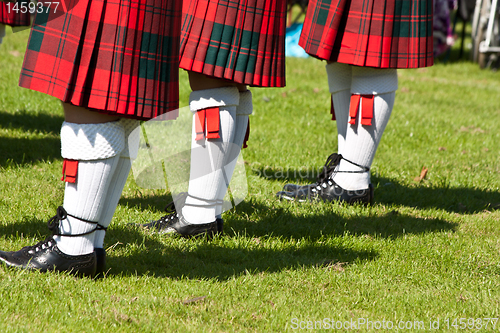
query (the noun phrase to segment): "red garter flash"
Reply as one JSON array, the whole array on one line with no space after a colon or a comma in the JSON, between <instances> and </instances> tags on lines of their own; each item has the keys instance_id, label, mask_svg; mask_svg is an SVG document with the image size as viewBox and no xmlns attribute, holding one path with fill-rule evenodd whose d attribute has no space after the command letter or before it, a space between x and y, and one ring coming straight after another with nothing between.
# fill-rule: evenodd
<instances>
[{"instance_id":1,"label":"red garter flash","mask_svg":"<svg viewBox=\"0 0 500 333\"><path fill-rule=\"evenodd\" d=\"M358 95L352 94L350 102L350 109L349 113L351 120L350 118L349 124L356 125L356 118L358 113L360 101L361 103L361 125L369 126L372 124L374 104L374 95Z\"/></svg>"},{"instance_id":2,"label":"red garter flash","mask_svg":"<svg viewBox=\"0 0 500 333\"><path fill-rule=\"evenodd\" d=\"M70 183L76 183L76 179L78 170L78 165L79 161L78 160L74 160L64 159L62 172L62 176L61 180Z\"/></svg>"},{"instance_id":3,"label":"red garter flash","mask_svg":"<svg viewBox=\"0 0 500 333\"><path fill-rule=\"evenodd\" d=\"M205 129L206 131L206 139L215 139L220 138L219 132L220 128L220 120L219 107L211 107L213 108L208 108L197 111L196 114L195 126L196 136L195 140L203 140L205 137Z\"/></svg>"}]
</instances>

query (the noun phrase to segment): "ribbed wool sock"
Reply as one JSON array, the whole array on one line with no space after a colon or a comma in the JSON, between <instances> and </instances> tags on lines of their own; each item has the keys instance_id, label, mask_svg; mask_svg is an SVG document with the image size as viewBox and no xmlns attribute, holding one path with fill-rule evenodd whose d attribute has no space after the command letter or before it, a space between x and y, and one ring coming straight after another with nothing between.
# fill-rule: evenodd
<instances>
[{"instance_id":1,"label":"ribbed wool sock","mask_svg":"<svg viewBox=\"0 0 500 333\"><path fill-rule=\"evenodd\" d=\"M103 206L104 197L108 189L110 179L116 168L119 157L116 156L108 159L92 161L79 161L77 182L74 184L70 183L66 183L64 200L64 207L67 212L77 218L70 216L65 220L61 221L61 230L63 234L77 235L92 231L96 228L96 224L88 223L81 220L98 222ZM54 238L60 250L64 253L71 255L75 255L86 254L92 252L94 248L94 243L95 233L91 233L86 235L74 237L56 236Z\"/></svg>"},{"instance_id":2,"label":"ribbed wool sock","mask_svg":"<svg viewBox=\"0 0 500 333\"><path fill-rule=\"evenodd\" d=\"M210 223L215 221L218 191L220 184L225 182L224 175L222 171L231 143L234 139L236 107L239 103L239 93L237 88L233 87L220 88L197 91L192 92L190 96L190 108L193 113L193 130L191 150L191 163L188 193L185 204L182 210L182 215L187 222L194 224Z\"/></svg>"},{"instance_id":3,"label":"ribbed wool sock","mask_svg":"<svg viewBox=\"0 0 500 333\"><path fill-rule=\"evenodd\" d=\"M337 128L338 138L338 153L342 154L345 143L349 114L349 108L351 96L351 89L352 73L351 66L343 63L330 63L326 65L326 69L328 78L329 90L331 94L334 110Z\"/></svg>"},{"instance_id":4,"label":"ribbed wool sock","mask_svg":"<svg viewBox=\"0 0 500 333\"><path fill-rule=\"evenodd\" d=\"M345 146L342 151L344 159L340 162L339 171L334 177L334 181L340 186L346 190L360 190L368 188L370 181L370 171L365 171L360 167L348 162L350 161L366 168L370 168L378 146L390 117L393 108L397 86L397 71L394 69L378 69L362 67L352 67L352 82L351 93L355 95L361 95L359 106L356 116L352 118L347 127ZM370 126L366 124L367 120L362 118L369 118L370 112L373 112ZM373 96L373 108L371 111L371 105L370 96ZM366 100L363 96L367 96Z\"/></svg>"},{"instance_id":5,"label":"ribbed wool sock","mask_svg":"<svg viewBox=\"0 0 500 333\"><path fill-rule=\"evenodd\" d=\"M140 132L136 130L140 123L141 122L137 120L121 118L120 121L124 129L125 137L125 147L120 155L115 172L113 174L108 191L105 197L105 201L103 205L103 211L99 223L103 228L107 228L111 222L131 169L132 162L137 156L139 146ZM95 230L94 248L103 248L106 230Z\"/></svg>"},{"instance_id":6,"label":"ribbed wool sock","mask_svg":"<svg viewBox=\"0 0 500 333\"><path fill-rule=\"evenodd\" d=\"M224 163L224 169L226 177L223 179L228 181L228 183L224 182L220 184L217 195L216 217L221 218L223 208L222 203L233 175L236 165L246 134L249 122L249 115L251 115L253 111L252 95L251 91L240 92L239 104L236 108L236 114L235 131L232 143L230 146L231 151L227 155L227 159Z\"/></svg>"},{"instance_id":7,"label":"ribbed wool sock","mask_svg":"<svg viewBox=\"0 0 500 333\"><path fill-rule=\"evenodd\" d=\"M68 218L61 221L60 230L61 236L55 236L54 240L61 251L69 255L78 255L91 253L94 248L95 230L102 214L104 201L119 160L119 154L124 150L124 134L123 127L117 122L113 122L98 124L77 124L64 122L61 131L61 153L65 160L65 164L77 163L77 173L70 178L66 170L66 184L63 206L68 214Z\"/></svg>"}]
</instances>

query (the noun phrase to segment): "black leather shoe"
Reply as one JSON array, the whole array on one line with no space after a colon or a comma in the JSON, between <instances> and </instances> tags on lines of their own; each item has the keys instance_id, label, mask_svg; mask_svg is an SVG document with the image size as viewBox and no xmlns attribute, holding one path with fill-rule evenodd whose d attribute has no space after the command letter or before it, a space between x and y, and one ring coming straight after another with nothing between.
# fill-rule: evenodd
<instances>
[{"instance_id":1,"label":"black leather shoe","mask_svg":"<svg viewBox=\"0 0 500 333\"><path fill-rule=\"evenodd\" d=\"M142 226L149 229L156 229L159 231L160 231L162 222L160 221L163 219L168 217L166 215L159 219L161 220L153 221L147 224L143 224ZM222 218L216 218L216 224L217 234L221 234L223 233L223 229L224 221Z\"/></svg>"},{"instance_id":2,"label":"black leather shoe","mask_svg":"<svg viewBox=\"0 0 500 333\"><path fill-rule=\"evenodd\" d=\"M156 220L146 224L142 224L141 226L148 229L154 230L161 234L176 234L185 237L189 237L206 235L211 237L217 234L219 235L223 233L223 226L224 222L222 218L218 218L213 222L202 224L189 224L176 210L175 203L171 201L165 208L167 215L162 216L159 220ZM185 196L179 200L185 201ZM180 206L183 206L182 201Z\"/></svg>"},{"instance_id":3,"label":"black leather shoe","mask_svg":"<svg viewBox=\"0 0 500 333\"><path fill-rule=\"evenodd\" d=\"M345 202L349 204L360 203L367 204L373 204L373 187L370 183L367 189L351 191L345 190L333 181L333 176L338 172L337 168L341 160L344 159L340 154L334 153L328 157L322 171L319 175L316 183L307 185L286 184L282 190L276 194L279 199L302 202L319 200L328 201L338 201ZM360 167L361 171L353 171L353 173L362 172L368 172L370 168L345 160L350 163Z\"/></svg>"},{"instance_id":4,"label":"black leather shoe","mask_svg":"<svg viewBox=\"0 0 500 333\"><path fill-rule=\"evenodd\" d=\"M193 224L189 223L181 216L175 212L171 214L164 216L158 220L142 225L144 227L148 229L152 229L156 230L159 234L165 234L178 235L184 237L192 237L201 236L205 235L211 237L219 233L218 226L216 221L210 223L202 224Z\"/></svg>"},{"instance_id":5,"label":"black leather shoe","mask_svg":"<svg viewBox=\"0 0 500 333\"><path fill-rule=\"evenodd\" d=\"M61 252L56 243L53 237L56 236L75 237L90 234L97 230L103 230L107 229L101 226L96 222L84 220L72 215L68 214L64 208L61 206L57 208L57 213L47 223L49 229L53 234L49 237L33 246L27 246L18 251L10 252L0 251L0 261L11 267L33 270L38 270L42 272L57 271L64 271L79 276L89 276L91 277L95 275L97 265L95 251L89 254L72 256ZM61 220L67 219L68 215L87 223L95 225L93 230L80 234L61 234L59 229Z\"/></svg>"},{"instance_id":6,"label":"black leather shoe","mask_svg":"<svg viewBox=\"0 0 500 333\"><path fill-rule=\"evenodd\" d=\"M316 186L323 180L331 176L336 170L335 170L338 166L343 157L339 154L333 152L327 159L324 166L322 172L318 176L317 182L314 184L303 185L293 184L285 184L282 191L289 192L304 191Z\"/></svg>"},{"instance_id":7,"label":"black leather shoe","mask_svg":"<svg viewBox=\"0 0 500 333\"><path fill-rule=\"evenodd\" d=\"M56 271L67 272L79 276L88 276L92 277L96 271L96 256L94 252L84 255L73 256L62 253L58 248L52 236L33 246L23 247L20 251L10 252L0 251L0 261L11 267L33 270L38 270L42 272Z\"/></svg>"},{"instance_id":8,"label":"black leather shoe","mask_svg":"<svg viewBox=\"0 0 500 333\"><path fill-rule=\"evenodd\" d=\"M106 252L104 248L94 248L94 252L96 256L96 267L95 278L99 278L97 279L103 278L105 273L106 273Z\"/></svg>"},{"instance_id":9,"label":"black leather shoe","mask_svg":"<svg viewBox=\"0 0 500 333\"><path fill-rule=\"evenodd\" d=\"M282 191L289 192L294 192L300 190L305 190L310 187L314 187L316 184L301 185L288 183L289 184L285 184Z\"/></svg>"},{"instance_id":10,"label":"black leather shoe","mask_svg":"<svg viewBox=\"0 0 500 333\"><path fill-rule=\"evenodd\" d=\"M349 204L360 203L367 205L369 204L373 204L373 188L372 184L369 184L369 188L361 190L349 191L344 189L338 185L332 180L327 180L326 182L316 186L304 186L295 191L281 191L277 193L277 198L284 200L304 202L305 201L314 201L318 200L327 201L336 201L345 202Z\"/></svg>"}]
</instances>

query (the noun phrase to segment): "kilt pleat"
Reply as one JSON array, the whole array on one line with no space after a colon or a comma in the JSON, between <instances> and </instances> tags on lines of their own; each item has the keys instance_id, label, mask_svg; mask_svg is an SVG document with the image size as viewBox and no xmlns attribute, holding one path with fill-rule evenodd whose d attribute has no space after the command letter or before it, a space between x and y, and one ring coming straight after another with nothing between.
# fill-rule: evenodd
<instances>
[{"instance_id":1,"label":"kilt pleat","mask_svg":"<svg viewBox=\"0 0 500 333\"><path fill-rule=\"evenodd\" d=\"M20 11L14 11L13 9L16 2L18 3L18 7L22 3L26 5L29 2L25 1L0 1L0 24L3 24L13 26L29 26L31 23L31 18L29 12L25 13L21 13ZM11 2L8 7L7 2Z\"/></svg>"},{"instance_id":2,"label":"kilt pleat","mask_svg":"<svg viewBox=\"0 0 500 333\"><path fill-rule=\"evenodd\" d=\"M433 42L432 19L433 4L431 0L399 0L391 1L369 0L310 0L299 44L311 55L324 60L333 61L359 66L365 66L379 68L413 68L431 66L433 62Z\"/></svg>"},{"instance_id":3,"label":"kilt pleat","mask_svg":"<svg viewBox=\"0 0 500 333\"><path fill-rule=\"evenodd\" d=\"M31 33L20 79L20 86L46 93L60 99L65 102L106 113L139 119L149 119L178 108L178 61L181 9L179 2L175 0L71 0L77 2L71 10L64 14L52 17L52 13L46 14L37 14Z\"/></svg>"},{"instance_id":4,"label":"kilt pleat","mask_svg":"<svg viewBox=\"0 0 500 333\"><path fill-rule=\"evenodd\" d=\"M184 1L181 35L180 68L218 78L253 86L274 87L281 87L285 85L285 68L284 45L286 6L286 0L269 1L263 0L197 0L193 1Z\"/></svg>"}]
</instances>

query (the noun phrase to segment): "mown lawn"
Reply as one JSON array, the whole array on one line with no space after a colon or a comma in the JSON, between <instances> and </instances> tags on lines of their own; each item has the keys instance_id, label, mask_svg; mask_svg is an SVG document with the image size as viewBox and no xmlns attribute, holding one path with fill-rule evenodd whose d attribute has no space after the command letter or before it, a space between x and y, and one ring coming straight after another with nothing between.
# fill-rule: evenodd
<instances>
[{"instance_id":1,"label":"mown lawn","mask_svg":"<svg viewBox=\"0 0 500 333\"><path fill-rule=\"evenodd\" d=\"M372 167L372 181L375 187L375 205L368 207L325 203L301 204L276 201L274 195L286 182L310 183L328 155L336 151L336 128L329 115L330 102L323 63L313 59L288 59L286 89L253 89L255 110L251 120L251 137L245 155L249 193L244 202L225 214L225 236L210 241L167 238L128 226L130 222L144 222L161 216L170 196L168 191L141 189L130 176L106 240L109 272L103 280L80 279L64 274L43 274L0 268L0 332L234 332L277 332L351 325L361 331L383 331L398 327L415 331L499 331L500 310L500 74L467 62L438 63L432 68L400 71L396 105ZM58 100L16 86L29 31L8 35L0 47L0 250L14 250L36 243L49 233L45 223L63 200L59 132L63 116ZM189 90L186 74L182 73L181 106L187 105ZM423 168L428 169L425 179L419 179Z\"/></svg>"}]
</instances>

